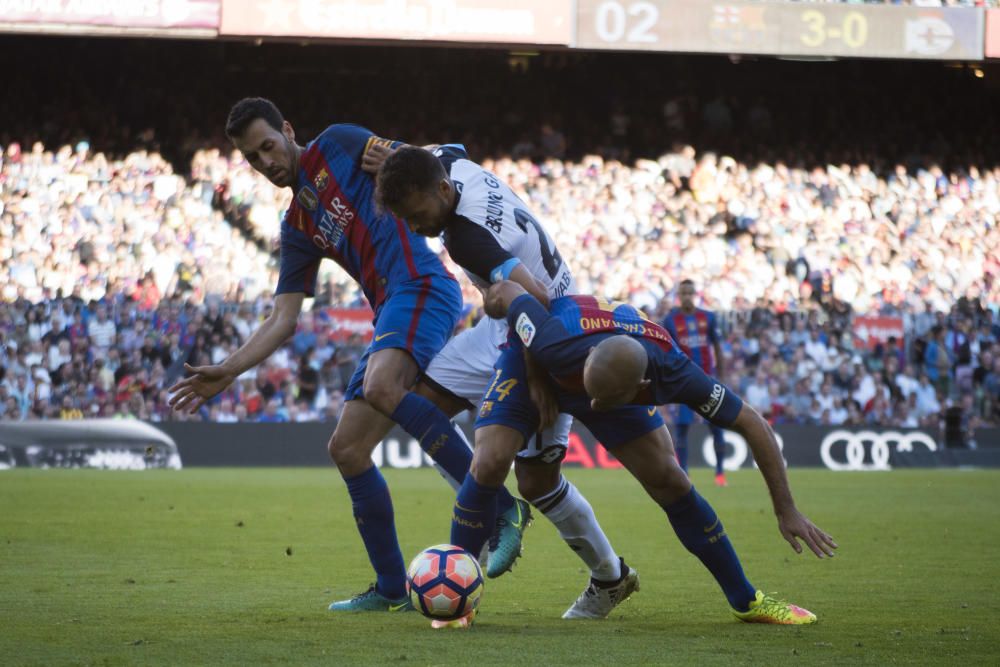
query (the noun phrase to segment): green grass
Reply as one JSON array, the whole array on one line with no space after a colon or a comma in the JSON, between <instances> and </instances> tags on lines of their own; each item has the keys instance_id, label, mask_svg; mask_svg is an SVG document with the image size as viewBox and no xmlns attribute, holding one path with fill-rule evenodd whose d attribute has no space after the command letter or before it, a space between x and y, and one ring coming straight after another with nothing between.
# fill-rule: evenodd
<instances>
[{"instance_id":1,"label":"green grass","mask_svg":"<svg viewBox=\"0 0 1000 667\"><path fill-rule=\"evenodd\" d=\"M332 615L325 605L364 589L373 577L352 520L346 490L333 469L227 470L192 469L180 472L12 471L0 473L0 663L7 665L121 664L530 665L587 664L997 664L1000 660L1000 471L948 471L872 473L790 472L799 507L840 542L840 554L830 561L795 555L777 532L762 480L755 471L732 474L730 489L715 489L706 470L695 471L694 479L724 521L752 582L817 612L820 624L806 628L743 625L733 619L715 582L676 541L663 514L623 471L567 471L595 507L614 545L642 575L642 590L604 622L565 622L559 616L585 585L588 576L545 519L538 519L526 535L526 553L513 574L488 583L477 625L471 632L432 632L420 614ZM401 544L407 559L429 544L447 541L452 494L435 472L386 471L394 497Z\"/></svg>"}]
</instances>

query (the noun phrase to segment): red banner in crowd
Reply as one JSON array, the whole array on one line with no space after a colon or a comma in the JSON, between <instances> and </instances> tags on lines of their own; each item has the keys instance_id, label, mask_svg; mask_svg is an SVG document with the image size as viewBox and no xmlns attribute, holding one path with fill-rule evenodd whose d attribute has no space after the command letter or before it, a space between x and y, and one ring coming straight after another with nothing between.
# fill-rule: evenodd
<instances>
[{"instance_id":1,"label":"red banner in crowd","mask_svg":"<svg viewBox=\"0 0 1000 667\"><path fill-rule=\"evenodd\" d=\"M878 343L885 344L890 336L895 337L901 344L904 336L903 321L901 317L887 316L856 316L853 320L853 333L856 344L868 350L873 350Z\"/></svg>"},{"instance_id":2,"label":"red banner in crowd","mask_svg":"<svg viewBox=\"0 0 1000 667\"><path fill-rule=\"evenodd\" d=\"M6 29L39 32L97 33L104 32L176 33L181 32L193 35L215 36L219 27L221 0L104 0L99 2L80 0L0 0L0 26Z\"/></svg>"},{"instance_id":3,"label":"red banner in crowd","mask_svg":"<svg viewBox=\"0 0 1000 667\"><path fill-rule=\"evenodd\" d=\"M373 327L372 322L373 314L371 310L366 308L326 308L323 312L330 326L330 339L336 342L345 342L355 333L360 334L364 342L371 342L373 334Z\"/></svg>"},{"instance_id":4,"label":"red banner in crowd","mask_svg":"<svg viewBox=\"0 0 1000 667\"><path fill-rule=\"evenodd\" d=\"M1000 9L990 9L986 11L986 24L984 49L986 58L1000 58Z\"/></svg>"},{"instance_id":5,"label":"red banner in crowd","mask_svg":"<svg viewBox=\"0 0 1000 667\"><path fill-rule=\"evenodd\" d=\"M283 36L326 38L398 39L500 43L511 44L569 44L571 36L571 0L540 2L533 0L224 0L220 33L227 35Z\"/></svg>"}]
</instances>

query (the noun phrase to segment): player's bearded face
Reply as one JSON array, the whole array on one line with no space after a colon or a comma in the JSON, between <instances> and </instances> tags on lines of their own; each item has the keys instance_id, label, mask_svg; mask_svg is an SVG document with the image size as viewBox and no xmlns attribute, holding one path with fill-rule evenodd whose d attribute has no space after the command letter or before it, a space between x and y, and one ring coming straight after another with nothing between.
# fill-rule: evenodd
<instances>
[{"instance_id":1,"label":"player's bearded face","mask_svg":"<svg viewBox=\"0 0 1000 667\"><path fill-rule=\"evenodd\" d=\"M234 143L254 169L264 176L277 187L290 187L295 183L298 169L294 163L296 155L293 132L287 122L281 130L271 127L264 119L258 118L248 125L242 136L233 139Z\"/></svg>"},{"instance_id":2,"label":"player's bearded face","mask_svg":"<svg viewBox=\"0 0 1000 667\"><path fill-rule=\"evenodd\" d=\"M412 192L397 205L390 207L395 216L403 219L413 233L429 237L436 237L444 231L448 215L448 202L435 190L430 192L424 192L416 191Z\"/></svg>"},{"instance_id":3,"label":"player's bearded face","mask_svg":"<svg viewBox=\"0 0 1000 667\"><path fill-rule=\"evenodd\" d=\"M679 298L682 308L691 308L694 304L694 300L695 292L694 288L688 285L685 285L679 288Z\"/></svg>"}]
</instances>

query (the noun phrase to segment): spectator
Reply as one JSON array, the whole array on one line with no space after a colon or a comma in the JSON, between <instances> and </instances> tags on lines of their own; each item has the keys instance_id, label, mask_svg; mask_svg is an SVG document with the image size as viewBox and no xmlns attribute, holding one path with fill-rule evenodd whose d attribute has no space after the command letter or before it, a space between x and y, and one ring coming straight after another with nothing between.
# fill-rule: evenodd
<instances>
[{"instance_id":1,"label":"spectator","mask_svg":"<svg viewBox=\"0 0 1000 667\"><path fill-rule=\"evenodd\" d=\"M109 349L116 343L117 328L114 322L109 319L107 313L106 306L100 305L96 309L96 313L95 318L91 320L87 326L87 330L90 341L98 354L106 354Z\"/></svg>"},{"instance_id":2,"label":"spectator","mask_svg":"<svg viewBox=\"0 0 1000 667\"><path fill-rule=\"evenodd\" d=\"M756 409L763 415L768 416L771 412L772 401L768 384L766 373L762 370L758 370L755 374L752 381L747 387L744 393L744 398L750 405Z\"/></svg>"},{"instance_id":3,"label":"spectator","mask_svg":"<svg viewBox=\"0 0 1000 667\"><path fill-rule=\"evenodd\" d=\"M265 409L257 421L263 423L276 423L289 421L287 414L282 407L278 399L273 398L267 401Z\"/></svg>"}]
</instances>

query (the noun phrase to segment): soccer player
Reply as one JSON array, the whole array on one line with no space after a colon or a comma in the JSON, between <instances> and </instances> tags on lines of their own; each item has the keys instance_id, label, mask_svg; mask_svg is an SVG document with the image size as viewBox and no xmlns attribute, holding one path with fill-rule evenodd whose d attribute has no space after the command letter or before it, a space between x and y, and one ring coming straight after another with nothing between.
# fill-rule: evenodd
<instances>
[{"instance_id":1,"label":"soccer player","mask_svg":"<svg viewBox=\"0 0 1000 667\"><path fill-rule=\"evenodd\" d=\"M835 541L795 508L779 448L767 423L728 388L708 376L679 351L667 332L630 306L586 296L569 296L551 301L550 311L518 284L504 280L491 287L487 295L487 313L495 317L505 316L512 331L511 346L501 353L494 382L485 396L476 425L476 447L472 467L457 497L452 525L451 543L473 551L488 535L484 528L491 520L490 505L479 500L503 482L515 453L539 426L540 412L527 387L530 365L535 364L554 388L551 395L559 410L573 415L609 448L663 510L681 543L702 561L721 587L736 617L747 622L802 624L816 622L815 614L763 593L751 585L717 514L693 487L675 458L669 435L654 405L683 401L710 421L733 429L747 439L770 492L779 530L795 551L801 553L800 539L820 558L834 555Z\"/></svg>"},{"instance_id":2,"label":"soccer player","mask_svg":"<svg viewBox=\"0 0 1000 667\"><path fill-rule=\"evenodd\" d=\"M344 411L327 446L348 488L356 523L377 579L365 593L329 605L332 611L412 610L405 588L405 568L395 529L393 508L386 482L370 456L395 421L414 437L437 464L457 481L466 477L472 453L446 415L428 399L411 391L418 377L449 338L459 316L462 301L459 286L421 237L411 234L403 221L376 210L373 199L375 180L365 171L373 145L395 145L356 125L331 125L306 146L297 145L293 128L273 103L263 98L246 98L233 105L225 131L253 168L277 186L293 188L294 198L282 222L280 269L273 313L240 349L218 365L185 368L191 375L172 386L170 404L177 410L195 411L245 371L268 357L294 332L304 297L313 295L319 263L326 257L335 261L357 280L374 311L374 336L346 390ZM512 521L501 527L495 541L505 546L501 554L519 554L523 525ZM502 490L494 508L503 516L526 514L528 505Z\"/></svg>"},{"instance_id":3,"label":"soccer player","mask_svg":"<svg viewBox=\"0 0 1000 667\"><path fill-rule=\"evenodd\" d=\"M471 160L460 145L444 145L431 152L417 147L401 147L386 158L377 175L376 200L399 218L405 219L415 233L430 237L442 235L447 251L481 290L504 278L516 282L542 303L576 291L576 283L550 237L533 216L529 208L506 184ZM562 537L590 569L591 583L564 614L563 618L603 618L638 587L638 574L616 554L585 497L560 473L560 463L565 455L572 418L561 414L553 426L528 438L514 460L520 494L553 522ZM452 414L478 406L495 375L494 366L509 332L506 321L483 317L475 327L452 339L429 365L422 382L439 395L435 403L450 402ZM491 559L486 575L496 576ZM491 503L492 491L478 500Z\"/></svg>"},{"instance_id":4,"label":"soccer player","mask_svg":"<svg viewBox=\"0 0 1000 667\"><path fill-rule=\"evenodd\" d=\"M711 311L696 307L694 303L695 287L693 280L685 279L679 285L678 296L681 305L672 309L665 317L662 324L679 346L682 352L707 374L721 380L723 376L723 359L715 314ZM684 403L674 407L674 422L677 436L676 451L681 466L687 474L688 442L688 431L694 419L694 412ZM716 461L715 482L718 486L727 486L723 465L726 447L722 428L708 421L713 441Z\"/></svg>"}]
</instances>

